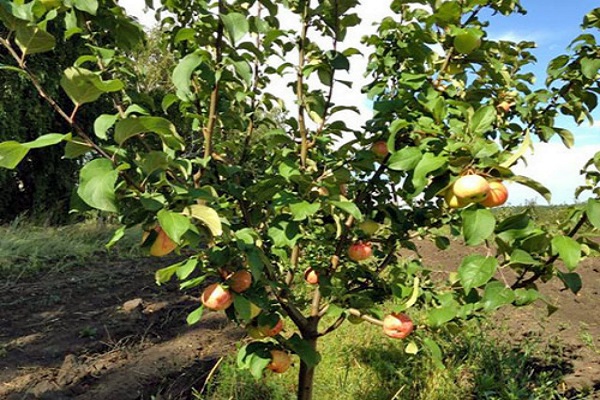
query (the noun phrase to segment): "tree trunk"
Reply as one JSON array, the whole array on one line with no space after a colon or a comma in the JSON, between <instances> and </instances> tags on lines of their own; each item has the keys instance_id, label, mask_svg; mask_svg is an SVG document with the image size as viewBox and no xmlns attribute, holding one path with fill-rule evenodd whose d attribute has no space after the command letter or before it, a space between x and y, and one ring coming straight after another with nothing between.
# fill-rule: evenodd
<instances>
[{"instance_id":1,"label":"tree trunk","mask_svg":"<svg viewBox=\"0 0 600 400\"><path fill-rule=\"evenodd\" d=\"M301 361L299 374L298 379L298 393L297 400L312 400L313 388L314 375L316 366L309 367L304 361ZM312 349L316 350L317 339L316 338L312 339L306 339L306 340Z\"/></svg>"}]
</instances>

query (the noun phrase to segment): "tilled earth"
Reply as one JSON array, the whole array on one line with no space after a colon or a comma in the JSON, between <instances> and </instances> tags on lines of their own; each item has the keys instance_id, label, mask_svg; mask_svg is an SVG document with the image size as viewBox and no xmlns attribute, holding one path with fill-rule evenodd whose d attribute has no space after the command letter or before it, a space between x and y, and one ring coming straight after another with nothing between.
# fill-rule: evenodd
<instances>
[{"instance_id":1,"label":"tilled earth","mask_svg":"<svg viewBox=\"0 0 600 400\"><path fill-rule=\"evenodd\" d=\"M192 386L201 391L203 383L213 370L219 358L234 350L236 341L245 334L230 324L221 313L206 313L200 323L190 327L185 324L185 316L199 305L198 299L181 293L174 285L156 286L153 271L174 261L162 259L142 259L134 261L101 261L64 272L54 272L13 282L0 282L0 400L61 399L97 400L190 399ZM562 308L548 318L545 307L538 306L523 308L500 314L498 318L509 323L515 341L524 336L537 335L564 345L569 367L562 392L578 392L583 388L594 388L600 399L600 258L586 260L577 271L583 276L584 288L577 296L563 289L559 283L546 284L541 290ZM439 266L441 270L455 269L463 257L473 250L456 245L449 251L441 252L424 240L418 247L427 265Z\"/></svg>"}]
</instances>

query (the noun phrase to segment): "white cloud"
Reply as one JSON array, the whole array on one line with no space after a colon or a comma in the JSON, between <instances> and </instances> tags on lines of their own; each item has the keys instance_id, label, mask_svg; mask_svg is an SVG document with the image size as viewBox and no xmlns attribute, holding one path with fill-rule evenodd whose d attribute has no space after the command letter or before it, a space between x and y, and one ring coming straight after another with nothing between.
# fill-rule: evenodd
<instances>
[{"instance_id":1,"label":"white cloud","mask_svg":"<svg viewBox=\"0 0 600 400\"><path fill-rule=\"evenodd\" d=\"M589 145L568 149L558 143L537 143L535 147L535 153L527 157L528 165L519 164L512 170L515 174L527 176L543 184L552 192L552 204L569 204L575 202L574 193L575 189L584 183L584 178L578 174L584 165L599 149L598 145ZM523 204L532 200L539 204L546 204L545 200L534 191L519 184L510 184L509 191L510 195L509 203L513 205ZM578 201L585 200L585 196Z\"/></svg>"}]
</instances>

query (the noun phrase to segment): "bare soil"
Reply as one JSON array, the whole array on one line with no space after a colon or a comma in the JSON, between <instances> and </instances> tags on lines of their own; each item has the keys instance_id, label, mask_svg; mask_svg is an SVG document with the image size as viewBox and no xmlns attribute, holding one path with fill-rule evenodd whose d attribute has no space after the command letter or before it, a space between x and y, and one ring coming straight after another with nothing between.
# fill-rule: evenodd
<instances>
[{"instance_id":1,"label":"bare soil","mask_svg":"<svg viewBox=\"0 0 600 400\"><path fill-rule=\"evenodd\" d=\"M221 313L206 313L199 324L189 327L185 321L187 314L199 305L198 299L179 292L176 285L156 286L153 272L175 260L143 259L134 261L100 261L66 272L52 272L16 282L0 282L0 400L63 400L67 399L90 400L180 400L192 398L192 387L201 391L204 381L212 373L219 358L233 351L243 332L230 324ZM510 325L512 339L518 343L519 338L537 336L563 347L568 359L562 361L561 368L567 365L563 392L579 393L585 387L599 394L588 398L600 398L600 258L585 260L578 271L583 277L584 289L576 296L556 283L544 285L541 290L561 308L549 318L543 306L526 307L499 314L497 319ZM457 245L450 251L441 252L424 240L419 246L421 254L429 265L439 266L441 270L455 269L464 255L473 251Z\"/></svg>"}]
</instances>

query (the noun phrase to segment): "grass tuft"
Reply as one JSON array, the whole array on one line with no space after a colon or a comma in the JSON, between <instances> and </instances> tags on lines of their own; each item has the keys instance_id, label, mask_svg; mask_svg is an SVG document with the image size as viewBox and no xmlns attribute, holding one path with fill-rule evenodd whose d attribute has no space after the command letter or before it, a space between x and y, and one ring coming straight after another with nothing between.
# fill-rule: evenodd
<instances>
[{"instance_id":1,"label":"grass tuft","mask_svg":"<svg viewBox=\"0 0 600 400\"><path fill-rule=\"evenodd\" d=\"M105 248L117 227L99 224L94 221L58 227L36 226L28 223L22 223L5 226L0 226L0 278L12 278L59 268L65 269L95 257L128 258L139 256L139 244L141 233L139 229L128 230L125 236L110 251Z\"/></svg>"}]
</instances>

